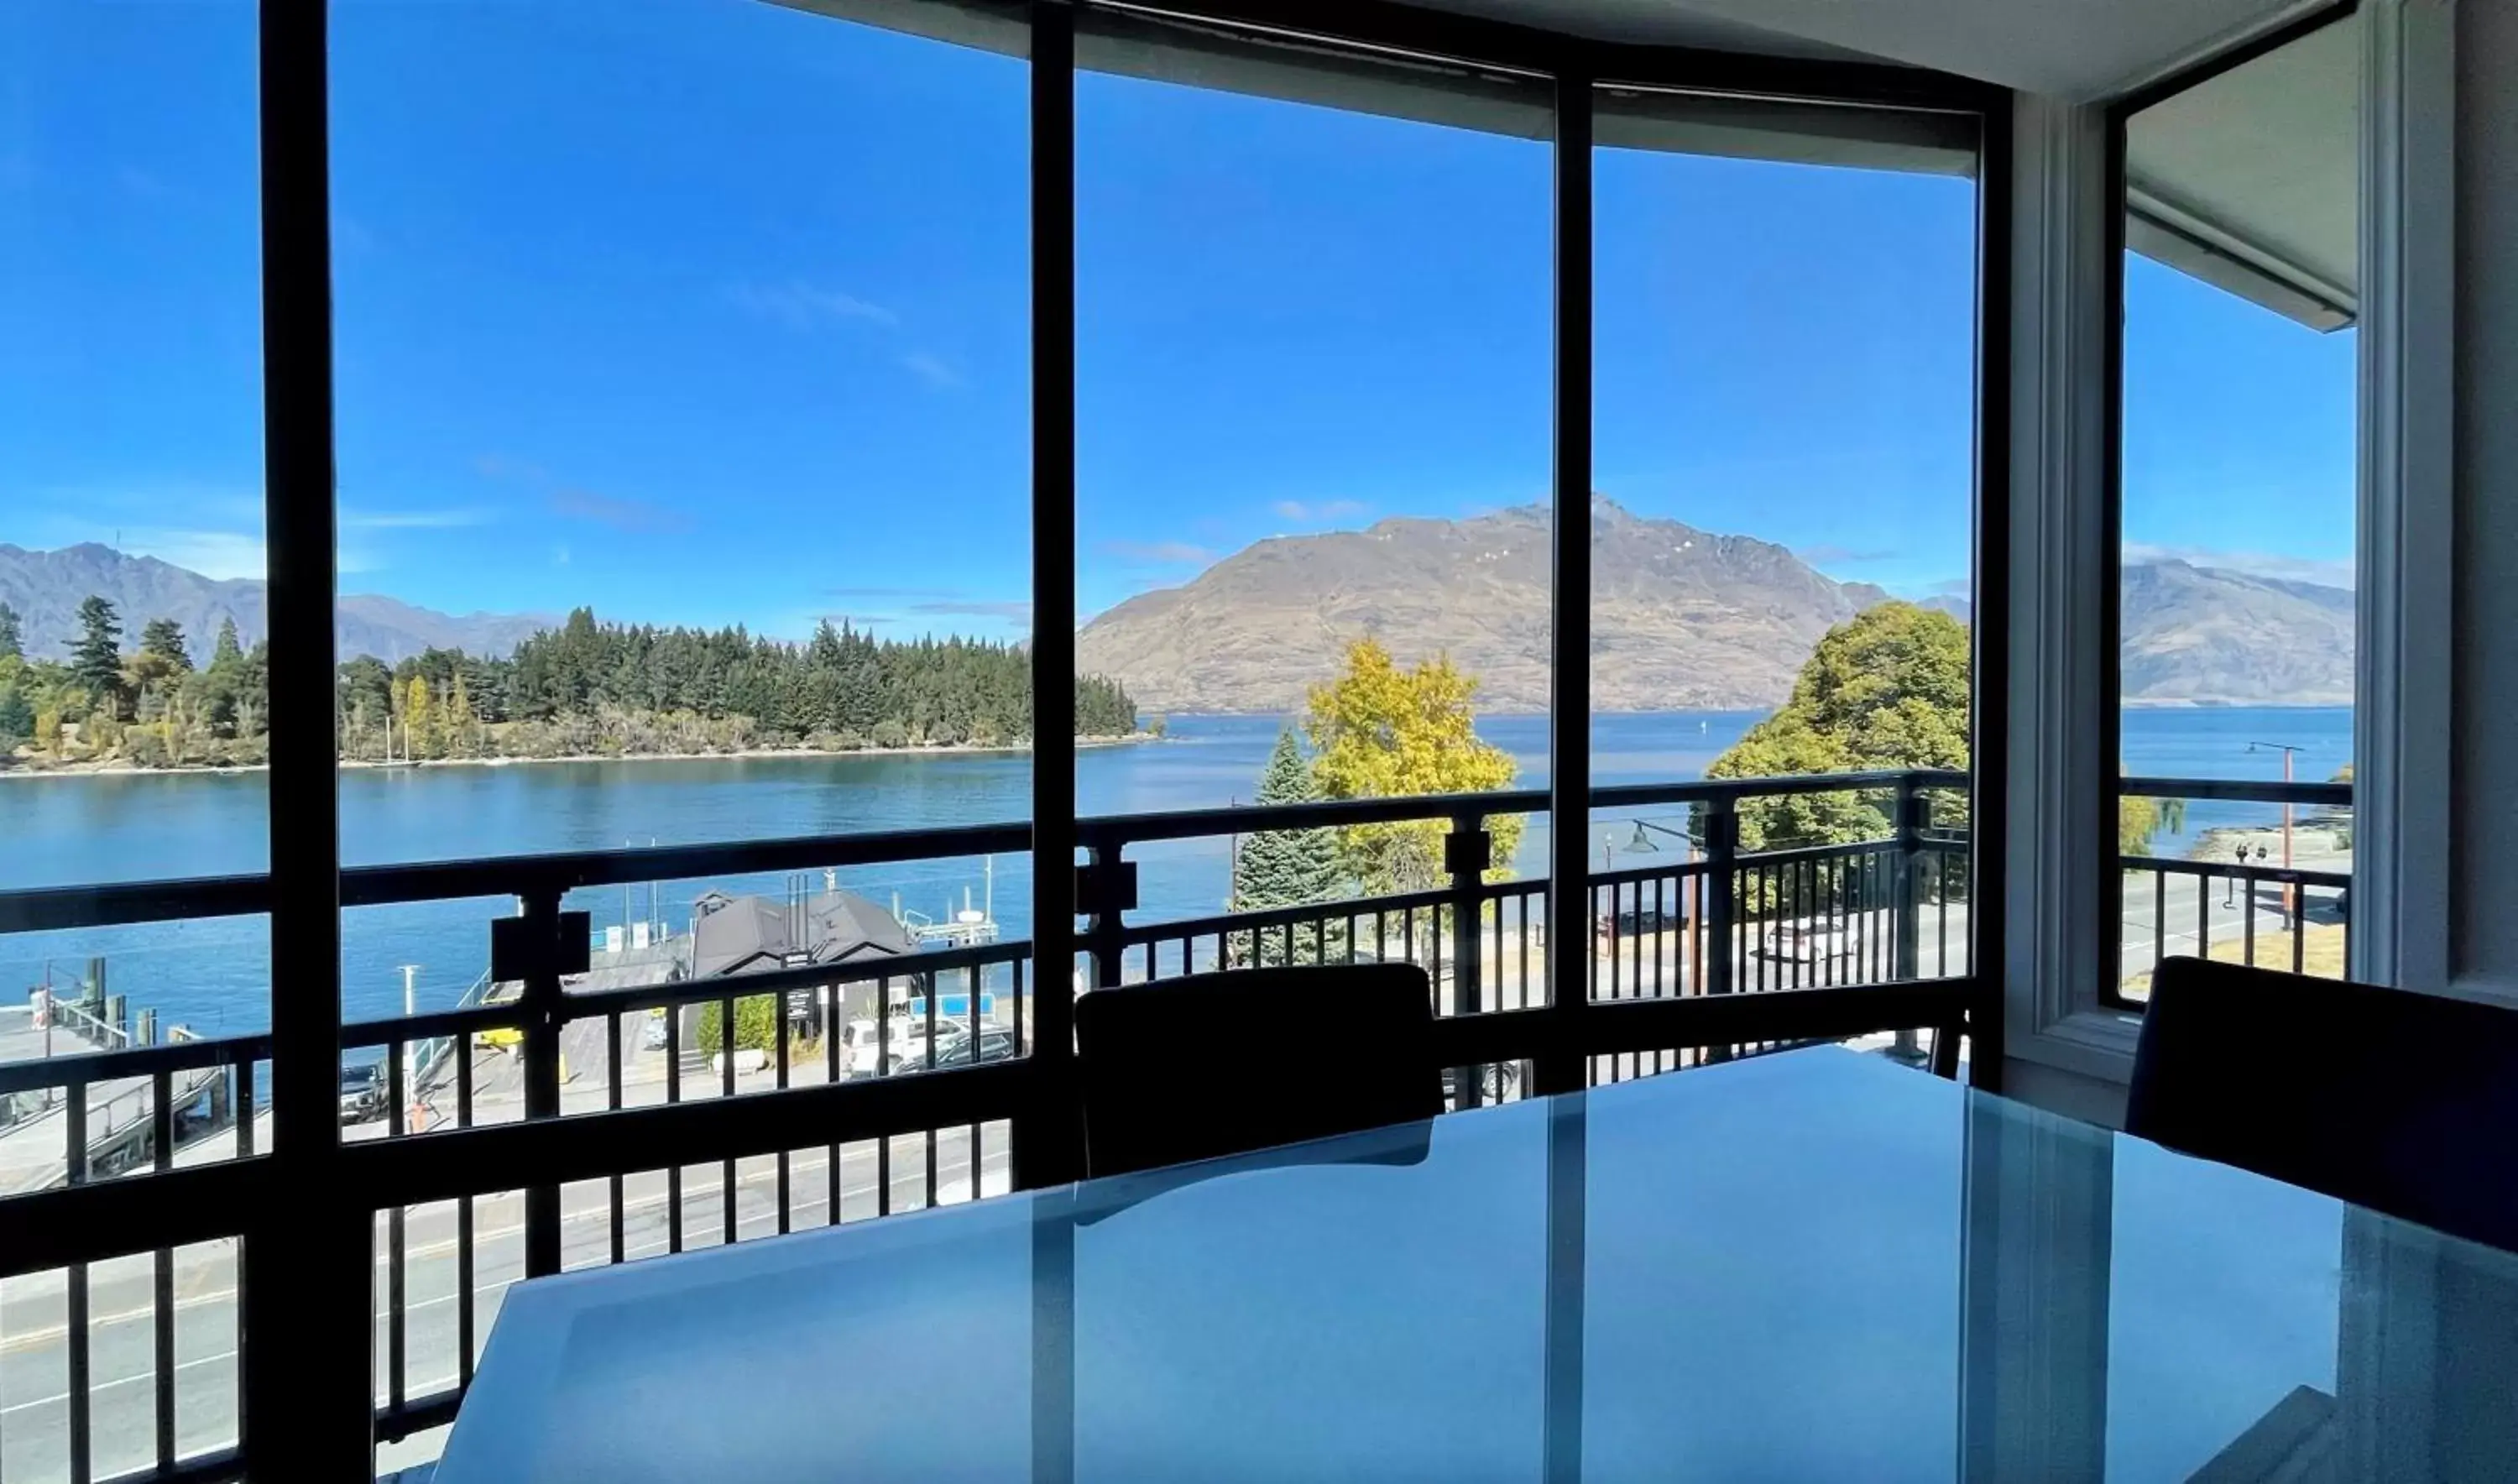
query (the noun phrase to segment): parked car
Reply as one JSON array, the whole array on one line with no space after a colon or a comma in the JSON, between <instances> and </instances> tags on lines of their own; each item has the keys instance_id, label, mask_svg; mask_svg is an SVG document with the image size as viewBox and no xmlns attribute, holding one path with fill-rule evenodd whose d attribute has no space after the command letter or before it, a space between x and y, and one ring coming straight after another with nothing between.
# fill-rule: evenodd
<instances>
[{"instance_id":1,"label":"parked car","mask_svg":"<svg viewBox=\"0 0 2518 1484\"><path fill-rule=\"evenodd\" d=\"M895 1063L913 1059L923 1064L925 1024L902 1013L890 1016L888 1027L867 1017L848 1020L840 1031L843 1075L873 1075L878 1069L878 1054Z\"/></svg>"},{"instance_id":2,"label":"parked car","mask_svg":"<svg viewBox=\"0 0 2518 1484\"><path fill-rule=\"evenodd\" d=\"M933 1068L973 1064L973 1038L967 1026L940 1027L933 1045ZM986 1025L978 1033L977 1062L989 1063L1014 1059L1020 1050L1012 1029ZM887 1072L929 1069L931 1065L923 1039L892 1055L887 1066Z\"/></svg>"},{"instance_id":3,"label":"parked car","mask_svg":"<svg viewBox=\"0 0 2518 1484\"><path fill-rule=\"evenodd\" d=\"M361 1123L382 1117L386 1114L388 1093L383 1063L370 1062L342 1066L340 1079L340 1119L343 1124Z\"/></svg>"},{"instance_id":4,"label":"parked car","mask_svg":"<svg viewBox=\"0 0 2518 1484\"><path fill-rule=\"evenodd\" d=\"M1808 964L1819 964L1852 955L1859 951L1859 938L1847 927L1822 919L1781 921L1765 929L1758 940L1758 953L1770 959Z\"/></svg>"}]
</instances>

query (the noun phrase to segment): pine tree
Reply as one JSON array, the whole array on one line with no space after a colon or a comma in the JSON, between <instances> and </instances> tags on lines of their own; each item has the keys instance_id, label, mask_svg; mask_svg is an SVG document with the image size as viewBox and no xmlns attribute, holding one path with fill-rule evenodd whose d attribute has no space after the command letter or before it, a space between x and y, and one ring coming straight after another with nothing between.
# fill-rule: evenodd
<instances>
[{"instance_id":1,"label":"pine tree","mask_svg":"<svg viewBox=\"0 0 2518 1484\"><path fill-rule=\"evenodd\" d=\"M215 640L210 669L215 672L231 667L242 661L243 656L235 620L232 616L223 619Z\"/></svg>"},{"instance_id":2,"label":"pine tree","mask_svg":"<svg viewBox=\"0 0 2518 1484\"><path fill-rule=\"evenodd\" d=\"M177 673L190 673L194 668L180 623L170 618L157 618L150 621L144 626L140 641L140 652L165 660Z\"/></svg>"},{"instance_id":3,"label":"pine tree","mask_svg":"<svg viewBox=\"0 0 2518 1484\"><path fill-rule=\"evenodd\" d=\"M1328 901L1342 895L1345 884L1338 860L1338 844L1332 829L1315 828L1259 832L1242 840L1233 865L1234 911L1256 911ZM1321 796L1292 731L1282 729L1262 772L1256 801L1263 806L1316 802ZM1299 925L1294 933L1293 963L1317 962L1324 947L1331 958L1341 956L1342 935L1333 925L1318 938ZM1282 935L1260 934L1255 958L1264 965L1278 965L1287 961ZM1247 963L1252 955L1247 944L1237 945L1235 958Z\"/></svg>"},{"instance_id":4,"label":"pine tree","mask_svg":"<svg viewBox=\"0 0 2518 1484\"><path fill-rule=\"evenodd\" d=\"M119 644L121 630L115 606L103 596L92 594L83 601L78 612L82 633L72 643L71 674L88 693L94 710L114 718L119 716L122 679Z\"/></svg>"},{"instance_id":5,"label":"pine tree","mask_svg":"<svg viewBox=\"0 0 2518 1484\"><path fill-rule=\"evenodd\" d=\"M22 630L21 615L7 603L0 603L0 658L23 658Z\"/></svg>"},{"instance_id":6,"label":"pine tree","mask_svg":"<svg viewBox=\"0 0 2518 1484\"><path fill-rule=\"evenodd\" d=\"M35 735L35 712L30 702L14 685L0 685L0 755L5 755L6 750Z\"/></svg>"}]
</instances>

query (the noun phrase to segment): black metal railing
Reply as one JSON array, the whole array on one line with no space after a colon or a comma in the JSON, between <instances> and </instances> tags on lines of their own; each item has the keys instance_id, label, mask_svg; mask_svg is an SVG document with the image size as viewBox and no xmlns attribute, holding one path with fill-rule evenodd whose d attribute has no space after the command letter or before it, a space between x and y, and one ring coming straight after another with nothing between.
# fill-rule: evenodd
<instances>
[{"instance_id":1,"label":"black metal railing","mask_svg":"<svg viewBox=\"0 0 2518 1484\"><path fill-rule=\"evenodd\" d=\"M2345 840L2341 858L2319 867L2270 863L2271 846L2251 864L2242 848L2230 858L2121 852L2117 973L2102 985L2106 1000L2118 1008L2136 1009L2147 999L2151 973L2161 959L2182 954L2332 977L2344 975L2351 941L2349 829L2351 783L2127 778L2118 785L2123 796L2142 799L2283 806L2286 823L2238 827L2241 835L2288 835L2294 829ZM2290 818L2302 807L2315 811L2302 821Z\"/></svg>"},{"instance_id":2,"label":"black metal railing","mask_svg":"<svg viewBox=\"0 0 2518 1484\"><path fill-rule=\"evenodd\" d=\"M1934 821L1933 798L1966 791L1964 774L1910 771L1595 789L1594 815L1630 823L1651 808L1686 806L1686 826L1655 825L1673 859L1591 874L1582 898L1592 950L1576 1031L1548 984L1549 883L1498 878L1492 822L1546 810L1543 791L1078 819L1076 966L1039 966L1024 939L617 986L590 982L586 915L566 909L571 893L628 884L900 864L1028 851L1024 824L360 868L341 877L347 910L505 896L517 910L492 920L484 990L459 1008L344 1025L344 1064L379 1069L342 1101L344 1152L374 1220L375 1426L389 1440L451 1419L505 1286L526 1278L1012 1190L1026 1120L1072 1114L1030 1077L1039 994L1265 961L1405 959L1429 971L1455 1108L1526 1094L1543 1058L1575 1057L1581 1086L1818 1039L1871 1036L1884 1046L1952 1071L1969 1004L1968 847L1962 820ZM61 1111L60 1175L18 1207L71 1212L63 1230L0 1242L10 1285L61 1288L63 1468L77 1483L135 1464L152 1477L226 1477L239 1470L233 1404L192 1395L176 1340L178 1249L234 1244L266 1192L271 1038L248 1034L0 1065L0 1093L43 1092ZM1429 819L1447 823L1438 877L1416 890L1177 920L1143 920L1130 850L1151 842ZM237 877L0 895L0 934L263 911L270 883ZM1874 797L1889 826L1880 839L1787 849L1742 849L1738 807L1758 798L1821 792ZM117 1273L107 1313L147 1316L145 1345L115 1334L100 1355L93 1273L127 1252L147 1258L147 1280ZM142 1447L100 1420L90 1401L106 1384L152 1398ZM226 1316L231 1375L242 1270L186 1297L194 1314ZM88 1110L138 1104L146 1118L101 1162ZM769 1045L740 1045L741 1003L768 997L776 1012ZM111 1432L121 1449L105 1468L92 1445Z\"/></svg>"}]
</instances>

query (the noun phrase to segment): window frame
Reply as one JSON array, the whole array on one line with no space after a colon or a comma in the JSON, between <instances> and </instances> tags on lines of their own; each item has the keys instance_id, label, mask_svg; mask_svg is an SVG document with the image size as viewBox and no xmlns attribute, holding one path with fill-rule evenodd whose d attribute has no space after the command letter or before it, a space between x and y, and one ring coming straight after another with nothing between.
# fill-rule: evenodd
<instances>
[{"instance_id":1,"label":"window frame","mask_svg":"<svg viewBox=\"0 0 2518 1484\"><path fill-rule=\"evenodd\" d=\"M2010 1031L2004 1047L2023 1096L2102 1122L2119 1121L2141 1011L2104 996L2099 966L2117 950L2119 909L2113 811L2118 794L2121 348L2123 118L2148 104L2325 24L2362 24L2360 372L2352 977L2424 992L2470 992L2452 981L2450 851L2407 848L2406 841L2451 841L2451 647L2454 342L2454 11L2427 0L2338 0L2281 18L2236 48L2111 98L2083 103L2022 96L2019 101L2017 401L2025 410L2015 454L2014 734L2030 740L2013 793L2010 957L2004 969Z\"/></svg>"}]
</instances>

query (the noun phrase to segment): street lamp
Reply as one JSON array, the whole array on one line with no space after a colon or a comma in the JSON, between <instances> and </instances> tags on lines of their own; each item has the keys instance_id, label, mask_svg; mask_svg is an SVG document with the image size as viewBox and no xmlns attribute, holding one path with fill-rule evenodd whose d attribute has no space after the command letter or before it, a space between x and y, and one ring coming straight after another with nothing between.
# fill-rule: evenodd
<instances>
[{"instance_id":1,"label":"street lamp","mask_svg":"<svg viewBox=\"0 0 2518 1484\"><path fill-rule=\"evenodd\" d=\"M1634 834L1628 847L1632 851L1658 851L1658 847L1646 832L1662 834L1686 843L1693 849L1696 843L1693 837L1684 831L1638 818L1634 822Z\"/></svg>"}]
</instances>

